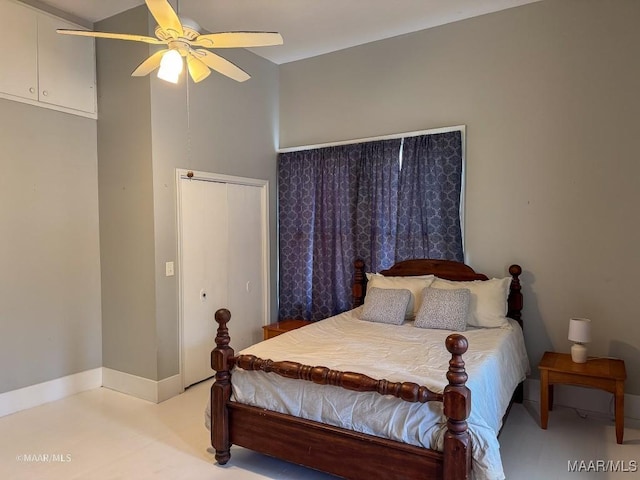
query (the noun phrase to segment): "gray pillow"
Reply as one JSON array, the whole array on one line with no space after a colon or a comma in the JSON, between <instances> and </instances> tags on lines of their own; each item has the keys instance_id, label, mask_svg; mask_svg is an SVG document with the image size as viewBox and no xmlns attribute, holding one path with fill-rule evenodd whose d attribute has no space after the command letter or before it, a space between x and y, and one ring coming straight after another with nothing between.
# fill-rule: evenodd
<instances>
[{"instance_id":1,"label":"gray pillow","mask_svg":"<svg viewBox=\"0 0 640 480\"><path fill-rule=\"evenodd\" d=\"M467 317L469 310L471 295L470 290L466 288L460 289L440 289L428 287L422 291L422 303L415 320L414 325L421 328L443 329L457 331L466 331Z\"/></svg>"},{"instance_id":2,"label":"gray pillow","mask_svg":"<svg viewBox=\"0 0 640 480\"><path fill-rule=\"evenodd\" d=\"M402 324L405 319L405 313L411 297L411 292L406 289L385 289L376 287L367 289L361 320L398 325Z\"/></svg>"}]
</instances>

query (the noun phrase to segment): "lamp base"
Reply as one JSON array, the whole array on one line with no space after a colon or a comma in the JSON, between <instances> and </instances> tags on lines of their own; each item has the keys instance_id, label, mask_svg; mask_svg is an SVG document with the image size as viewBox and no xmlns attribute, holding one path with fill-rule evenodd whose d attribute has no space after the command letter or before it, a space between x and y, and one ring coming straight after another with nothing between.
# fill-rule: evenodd
<instances>
[{"instance_id":1,"label":"lamp base","mask_svg":"<svg viewBox=\"0 0 640 480\"><path fill-rule=\"evenodd\" d=\"M571 348L571 355L573 363L587 363L587 348L582 344L575 343Z\"/></svg>"}]
</instances>

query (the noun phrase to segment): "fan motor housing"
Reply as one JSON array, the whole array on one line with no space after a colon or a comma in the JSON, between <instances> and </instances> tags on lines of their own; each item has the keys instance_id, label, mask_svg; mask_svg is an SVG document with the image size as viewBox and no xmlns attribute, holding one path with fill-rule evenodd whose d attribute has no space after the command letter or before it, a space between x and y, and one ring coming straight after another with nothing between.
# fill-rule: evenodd
<instances>
[{"instance_id":1,"label":"fan motor housing","mask_svg":"<svg viewBox=\"0 0 640 480\"><path fill-rule=\"evenodd\" d=\"M182 23L183 31L183 36L178 37L170 31L164 29L158 25L155 30L156 37L163 41L169 42L170 41L178 38L187 40L188 41L194 41L199 35L199 26L195 21L190 21L191 23Z\"/></svg>"},{"instance_id":2,"label":"fan motor housing","mask_svg":"<svg viewBox=\"0 0 640 480\"><path fill-rule=\"evenodd\" d=\"M191 49L189 43L180 39L176 40L169 40L168 45L169 49L176 50L180 53L181 56L186 56L187 54Z\"/></svg>"}]
</instances>

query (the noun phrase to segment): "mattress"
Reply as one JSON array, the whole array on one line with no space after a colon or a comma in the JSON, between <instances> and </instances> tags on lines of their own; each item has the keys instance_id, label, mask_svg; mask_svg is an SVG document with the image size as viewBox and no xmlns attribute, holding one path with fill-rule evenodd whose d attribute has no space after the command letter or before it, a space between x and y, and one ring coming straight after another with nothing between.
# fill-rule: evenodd
<instances>
[{"instance_id":1,"label":"mattress","mask_svg":"<svg viewBox=\"0 0 640 480\"><path fill-rule=\"evenodd\" d=\"M398 326L360 320L361 307L355 309L254 345L238 353L254 355L264 359L293 361L312 366L322 366L341 371L351 371L394 382L414 382L441 393L447 384L446 374L451 356L443 344L451 331L416 328L411 321ZM411 403L372 392L363 393L281 377L275 373L251 372L236 368L232 372L232 400L262 408L410 444L442 451L446 424L441 402ZM517 322L511 320L503 328L469 328L463 333L469 342L469 349L463 356L469 378L466 385L471 389L472 406L468 423L472 441L473 473L476 479L504 479L497 435L514 389L525 377L529 369L522 331Z\"/></svg>"}]
</instances>

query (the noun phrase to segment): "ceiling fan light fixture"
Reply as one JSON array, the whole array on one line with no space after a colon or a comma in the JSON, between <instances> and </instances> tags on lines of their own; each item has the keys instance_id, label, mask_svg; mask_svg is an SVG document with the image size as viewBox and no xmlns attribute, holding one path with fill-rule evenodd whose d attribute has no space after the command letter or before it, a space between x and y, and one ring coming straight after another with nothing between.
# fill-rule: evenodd
<instances>
[{"instance_id":1,"label":"ceiling fan light fixture","mask_svg":"<svg viewBox=\"0 0 640 480\"><path fill-rule=\"evenodd\" d=\"M171 83L177 84L181 73L183 69L183 62L182 57L177 50L168 50L162 57L157 76L161 79Z\"/></svg>"},{"instance_id":2,"label":"ceiling fan light fixture","mask_svg":"<svg viewBox=\"0 0 640 480\"><path fill-rule=\"evenodd\" d=\"M206 78L212 70L239 82L243 82L249 79L250 75L232 62L206 49L231 48L248 48L279 45L283 43L282 36L276 32L235 31L199 34L200 27L193 19L180 18L168 0L144 0L149 11L157 23L155 30L155 37L141 35L81 30L57 29L58 33L69 35L136 41L154 45L167 45L165 49L157 51L147 58L132 72L132 76L139 77L147 75L160 67L158 73L159 78L172 83L178 83L180 75L185 66L181 57L186 57L189 75L196 84Z\"/></svg>"}]
</instances>

